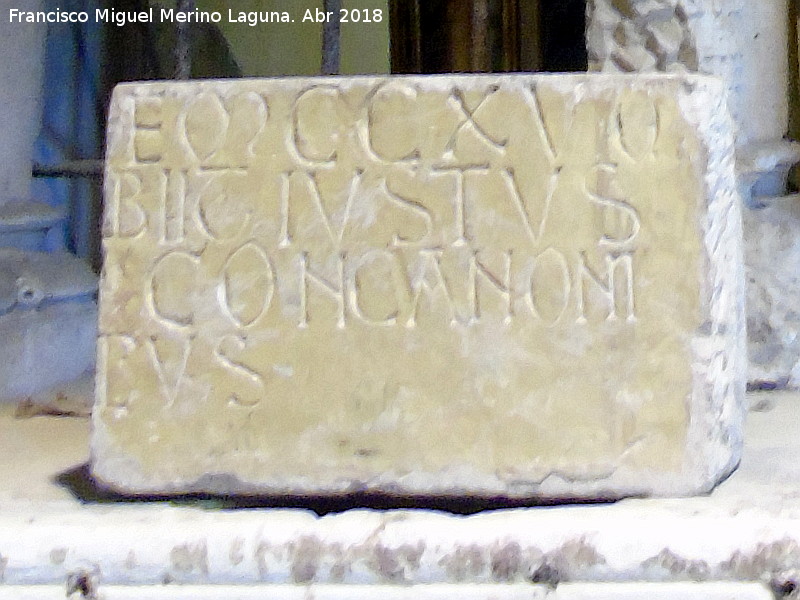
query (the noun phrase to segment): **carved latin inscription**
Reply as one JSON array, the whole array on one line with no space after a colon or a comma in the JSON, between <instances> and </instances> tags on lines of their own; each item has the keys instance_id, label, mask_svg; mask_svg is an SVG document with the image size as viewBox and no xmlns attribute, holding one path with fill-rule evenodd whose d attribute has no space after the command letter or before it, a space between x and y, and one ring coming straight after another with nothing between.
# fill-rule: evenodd
<instances>
[{"instance_id":1,"label":"carved latin inscription","mask_svg":"<svg viewBox=\"0 0 800 600\"><path fill-rule=\"evenodd\" d=\"M620 462L657 460L672 469L681 461L680 442L665 448L663 430L678 440L685 430L687 395L693 383L687 336L699 326L701 254L696 218L703 181L688 157L699 142L684 120L676 96L690 93L677 78L641 83L521 76L501 77L251 81L120 86L115 95L108 160L100 352L101 428L141 427L154 447L186 460L192 474L239 472L245 480L266 481L310 468L327 482L363 467L368 473L425 471L433 473L458 459L470 468L514 478L514 469L569 478L608 471ZM148 450L132 449L144 472L166 468ZM667 378L674 395L655 392Z\"/></svg>"},{"instance_id":2,"label":"carved latin inscription","mask_svg":"<svg viewBox=\"0 0 800 600\"><path fill-rule=\"evenodd\" d=\"M514 126L529 133L519 137L489 109L493 97L505 94L494 84L475 94L454 87L441 101L444 121L432 140L420 139L415 147L392 153L387 139L376 149L373 128L392 125L393 95L412 103L424 92L413 87L380 87L368 92L369 101L360 105L332 86L312 86L301 91L291 104L291 118L267 128L270 96L249 92L228 97L207 91L184 102L160 97L131 97L133 128L125 169L111 173L108 239L136 237L148 228L160 248L202 244L228 256L206 283L219 281L215 310L239 330L256 325L272 308L295 327L306 328L311 318L310 295L336 305L329 327L345 328L352 319L364 325L414 327L419 310L435 310L446 326L470 326L490 316L511 327L516 319L530 319L545 327L589 322L587 303L602 304L603 319L635 321L636 242L642 225L637 209L622 192L613 192L618 159L636 166L649 156L657 160L658 130L655 124L632 142L625 125L630 103L620 98L611 103L597 133L617 142L617 148L576 174L583 189L564 210L590 212L593 205L600 209L603 224L579 247L560 247L545 238L564 169L577 169L554 140L572 144L573 127L582 106L543 108L535 84L524 88L519 98L497 100L497 106L515 103L521 119ZM186 282L202 262L203 247L196 252L170 251L152 261L144 291L153 319L169 327L185 327L191 320L191 295L159 301L159 283L167 269L171 278ZM384 277L388 268L397 285L369 292L396 308L389 316L368 318L361 295L372 277ZM502 203L513 237L488 243L476 235L494 202ZM515 145L531 145L531 159L545 163L542 174L521 176L509 150ZM281 168L271 168L266 141L285 140ZM503 300L493 313L480 307L483 294L499 294ZM566 120L566 139L550 129L548 121ZM658 121L658 103L649 102L646 126ZM485 265L482 255L499 257L498 272ZM369 267L379 247L384 271ZM272 194L256 194L255 180L264 182ZM371 227L382 214L391 215L387 226ZM175 137L168 150L163 147L164 135ZM589 254L598 265L597 272L587 264ZM268 168L254 177L250 170ZM589 281L597 293L585 291ZM287 291L275 298L275 288ZM252 306L235 306L237 299Z\"/></svg>"}]
</instances>

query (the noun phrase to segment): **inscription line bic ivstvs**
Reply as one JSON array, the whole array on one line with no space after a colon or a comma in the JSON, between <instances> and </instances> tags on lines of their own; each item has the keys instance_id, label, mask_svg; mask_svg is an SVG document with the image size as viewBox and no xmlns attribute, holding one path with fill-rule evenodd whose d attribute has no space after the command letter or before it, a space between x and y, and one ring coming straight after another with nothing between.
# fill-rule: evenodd
<instances>
[{"instance_id":1,"label":"inscription line bic ivstvs","mask_svg":"<svg viewBox=\"0 0 800 600\"><path fill-rule=\"evenodd\" d=\"M648 160L658 152L659 108L655 102L635 110L653 113L644 132L628 133L626 98L609 99L607 113L585 115L581 101L555 111L532 85L510 93L496 85L477 93L453 88L448 95L424 93L410 84L394 82L345 91L326 85L310 86L290 100L238 89L231 97L213 90L190 96L159 94L130 98L124 116L129 119L122 157L109 169L105 235L108 244L150 241L143 292L151 319L167 328L193 328L193 312L165 301L161 292L175 277L196 277L234 329L247 330L271 318L290 321L301 329L317 324L339 328L355 325L415 328L421 319L435 318L452 327L471 326L489 319L509 325L521 319L550 327L598 322L636 323L636 253L642 226L638 210L617 183L619 170ZM576 240L559 240L550 235L551 221L570 219L594 224L590 237L576 224ZM446 103L445 117L426 123L424 110L436 103ZM591 163L580 162L588 153L571 151L578 144L592 144L598 149ZM565 190L581 200L567 206Z\"/></svg>"}]
</instances>

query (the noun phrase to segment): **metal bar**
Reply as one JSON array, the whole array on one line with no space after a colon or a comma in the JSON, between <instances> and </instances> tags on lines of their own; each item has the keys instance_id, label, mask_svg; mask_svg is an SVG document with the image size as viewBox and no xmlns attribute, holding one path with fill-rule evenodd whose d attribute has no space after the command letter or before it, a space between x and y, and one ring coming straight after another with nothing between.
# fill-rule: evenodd
<instances>
[{"instance_id":1,"label":"metal bar","mask_svg":"<svg viewBox=\"0 0 800 600\"><path fill-rule=\"evenodd\" d=\"M324 75L332 75L339 74L340 70L340 11L342 7L342 0L324 0L324 9L326 13L326 18L323 24L322 41L322 54L321 73Z\"/></svg>"},{"instance_id":2,"label":"metal bar","mask_svg":"<svg viewBox=\"0 0 800 600\"><path fill-rule=\"evenodd\" d=\"M797 1L791 1L788 8L789 38L789 66L788 70L789 74L789 91L790 123L789 128L790 136L794 139L798 139L800 132L800 33L798 25L800 25L800 8Z\"/></svg>"},{"instance_id":3,"label":"metal bar","mask_svg":"<svg viewBox=\"0 0 800 600\"><path fill-rule=\"evenodd\" d=\"M71 160L62 162L56 165L49 165L33 164L32 175L37 178L102 178L105 164L103 160L88 159L84 160Z\"/></svg>"},{"instance_id":4,"label":"metal bar","mask_svg":"<svg viewBox=\"0 0 800 600\"><path fill-rule=\"evenodd\" d=\"M502 0L501 8L502 30L502 53L501 70L507 72L520 71L520 43L519 28L520 24L519 5L519 0Z\"/></svg>"},{"instance_id":5,"label":"metal bar","mask_svg":"<svg viewBox=\"0 0 800 600\"><path fill-rule=\"evenodd\" d=\"M70 142L66 149L66 160L71 161L80 156L81 148L81 119L80 106L84 99L82 87L82 67L84 63L82 56L84 47L81 27L71 26L71 34L73 65L72 89L70 96L71 129ZM66 246L69 251L76 255L80 254L79 226L81 213L79 203L81 195L80 182L73 178L63 182L67 189L66 210L67 214L66 227Z\"/></svg>"},{"instance_id":6,"label":"metal bar","mask_svg":"<svg viewBox=\"0 0 800 600\"><path fill-rule=\"evenodd\" d=\"M471 59L470 70L476 72L486 72L491 71L491 51L489 47L489 9L488 0L474 0L471 24L471 47L470 51Z\"/></svg>"},{"instance_id":7,"label":"metal bar","mask_svg":"<svg viewBox=\"0 0 800 600\"><path fill-rule=\"evenodd\" d=\"M389 5L390 15L389 19L390 35L391 73L423 73L422 56L422 42L421 37L419 0L390 0Z\"/></svg>"},{"instance_id":8,"label":"metal bar","mask_svg":"<svg viewBox=\"0 0 800 600\"><path fill-rule=\"evenodd\" d=\"M190 28L188 23L184 22L178 22L177 27L177 37L175 51L175 60L176 66L174 79L185 80L190 78L191 74L191 51ZM195 8L195 0L178 0L177 10L184 13L193 12Z\"/></svg>"},{"instance_id":9,"label":"metal bar","mask_svg":"<svg viewBox=\"0 0 800 600\"><path fill-rule=\"evenodd\" d=\"M519 68L523 71L541 71L543 63L541 18L540 11L540 0L533 1L522 1L518 3L519 19L518 37L519 35L520 61Z\"/></svg>"},{"instance_id":10,"label":"metal bar","mask_svg":"<svg viewBox=\"0 0 800 600\"><path fill-rule=\"evenodd\" d=\"M414 0L411 4L411 25L412 39L411 60L414 67L413 73L423 73L422 48L422 37L420 7L419 0Z\"/></svg>"}]
</instances>

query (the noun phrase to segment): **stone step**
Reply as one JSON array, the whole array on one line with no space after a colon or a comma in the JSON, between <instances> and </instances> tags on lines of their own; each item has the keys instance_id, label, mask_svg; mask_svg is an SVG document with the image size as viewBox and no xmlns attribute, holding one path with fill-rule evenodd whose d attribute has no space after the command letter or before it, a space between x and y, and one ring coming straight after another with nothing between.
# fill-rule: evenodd
<instances>
[{"instance_id":1,"label":"stone step","mask_svg":"<svg viewBox=\"0 0 800 600\"><path fill-rule=\"evenodd\" d=\"M770 197L759 198L760 208L763 208L775 206L780 206L788 208L799 203L800 203L800 193L792 193L794 194L789 194Z\"/></svg>"},{"instance_id":2,"label":"stone step","mask_svg":"<svg viewBox=\"0 0 800 600\"><path fill-rule=\"evenodd\" d=\"M27 200L15 200L0 205L0 247L14 247L26 250L42 250L60 245L53 239L53 234L58 231L56 227L64 221L64 215L62 211L45 203Z\"/></svg>"}]
</instances>

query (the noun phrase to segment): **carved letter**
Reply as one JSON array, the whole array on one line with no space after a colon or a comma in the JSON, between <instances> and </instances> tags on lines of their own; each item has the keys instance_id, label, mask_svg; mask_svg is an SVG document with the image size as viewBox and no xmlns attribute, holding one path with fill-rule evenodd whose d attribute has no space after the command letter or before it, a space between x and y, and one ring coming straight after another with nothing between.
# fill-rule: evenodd
<instances>
[{"instance_id":1,"label":"carved letter","mask_svg":"<svg viewBox=\"0 0 800 600\"><path fill-rule=\"evenodd\" d=\"M487 148L496 153L503 153L508 140L496 140L479 125L475 119L475 115L490 97L495 93L497 89L489 90L478 103L474 110L469 108L465 97L462 91L455 89L448 99L448 104L459 112L460 120L449 140L445 149L444 156L445 161L454 159L456 145L461 131L467 127L476 134L477 138L481 140Z\"/></svg>"},{"instance_id":2,"label":"carved letter","mask_svg":"<svg viewBox=\"0 0 800 600\"><path fill-rule=\"evenodd\" d=\"M156 372L160 385L161 391L167 401L165 408L171 408L177 399L186 370L191 349L192 339L182 339L180 343L180 355L177 361L171 361L169 366L161 357L156 347L156 342L155 338L147 339L145 345L152 364Z\"/></svg>"},{"instance_id":3,"label":"carved letter","mask_svg":"<svg viewBox=\"0 0 800 600\"><path fill-rule=\"evenodd\" d=\"M105 400L106 406L119 410L125 410L129 408L134 394L130 389L129 381L125 382L135 370L128 365L132 355L137 348L136 339L128 335L111 334L98 336L98 356L97 373L105 375L97 378L97 397ZM115 392L117 385L128 391L121 395Z\"/></svg>"},{"instance_id":4,"label":"carved letter","mask_svg":"<svg viewBox=\"0 0 800 600\"><path fill-rule=\"evenodd\" d=\"M555 165L562 152L556 148L554 140L547 126L539 97L538 91L534 86L529 90L529 101L527 104L531 111L533 117L536 124L535 128L539 136L548 161L551 165ZM570 119L570 130L571 124L572 119Z\"/></svg>"},{"instance_id":5,"label":"carved letter","mask_svg":"<svg viewBox=\"0 0 800 600\"><path fill-rule=\"evenodd\" d=\"M110 237L117 236L127 238L134 238L144 232L147 225L146 213L142 207L135 199L141 190L142 182L140 175L132 172L123 172L118 175L111 173L106 185L111 187L110 200L104 223L104 235Z\"/></svg>"},{"instance_id":6,"label":"carved letter","mask_svg":"<svg viewBox=\"0 0 800 600\"><path fill-rule=\"evenodd\" d=\"M398 269L397 257L391 251L380 249L372 249L356 260L352 270L351 283L348 294L350 307L354 316L366 324L380 326L392 326L396 324L399 311L399 303L397 295L397 282L396 278ZM370 316L365 308L362 293L366 287L365 281L373 283L368 289L372 292L372 296L376 296L378 291L385 292L393 287L393 310L385 316ZM389 261L388 274L385 269L377 270L371 274L367 269L374 266L382 258ZM377 299L382 305L387 304L382 297Z\"/></svg>"},{"instance_id":7,"label":"carved letter","mask_svg":"<svg viewBox=\"0 0 800 600\"><path fill-rule=\"evenodd\" d=\"M499 293L506 305L506 313L503 320L505 324L510 323L513 316L513 299L511 285L511 267L512 255L511 251L504 253L504 267L502 280L489 271L486 267L479 262L477 250L470 258L469 279L469 298L471 305L471 322L478 322L481 317L481 310L478 280L479 276Z\"/></svg>"},{"instance_id":8,"label":"carved letter","mask_svg":"<svg viewBox=\"0 0 800 600\"><path fill-rule=\"evenodd\" d=\"M551 247L535 257L529 283L525 290L525 300L532 313L546 325L552 327L559 323L566 311L569 303L572 286L570 272L566 259L562 253Z\"/></svg>"},{"instance_id":9,"label":"carved letter","mask_svg":"<svg viewBox=\"0 0 800 600\"><path fill-rule=\"evenodd\" d=\"M404 237L399 234L395 234L392 241L393 245L397 247L405 247L421 245L433 233L433 220L430 211L424 206L418 202L404 197L390 189L387 180L383 179L381 183L383 190L392 203L416 218L422 220L424 224L424 232L418 240L410 240Z\"/></svg>"},{"instance_id":10,"label":"carved letter","mask_svg":"<svg viewBox=\"0 0 800 600\"><path fill-rule=\"evenodd\" d=\"M161 214L162 220L161 243L166 244L179 244L185 240L185 215L184 210L187 185L187 171L181 170L165 169L162 174L161 197Z\"/></svg>"},{"instance_id":11,"label":"carved letter","mask_svg":"<svg viewBox=\"0 0 800 600\"><path fill-rule=\"evenodd\" d=\"M265 129L269 115L269 108L265 98L254 92L247 92L234 96L228 103L226 109L230 117L226 148L232 155L230 163L244 166L248 160L255 156L254 148L259 136ZM232 143L236 143L234 148L228 148Z\"/></svg>"},{"instance_id":12,"label":"carved letter","mask_svg":"<svg viewBox=\"0 0 800 600\"><path fill-rule=\"evenodd\" d=\"M611 140L617 143L626 156L632 161L639 162L655 153L655 148L660 132L660 116L658 106L646 92L634 93L627 92L618 101L616 109L616 118L611 120L612 130Z\"/></svg>"},{"instance_id":13,"label":"carved letter","mask_svg":"<svg viewBox=\"0 0 800 600\"><path fill-rule=\"evenodd\" d=\"M366 119L359 120L359 137L363 146L375 161L387 164L395 164L399 163L414 164L419 161L420 151L417 144L419 139L416 135L412 119L416 109L417 90L401 83L393 83L377 87L368 102ZM404 127L404 134L398 139L398 126ZM386 106L383 111L379 108L384 101ZM388 125L384 130L382 126L385 121Z\"/></svg>"},{"instance_id":14,"label":"carved letter","mask_svg":"<svg viewBox=\"0 0 800 600\"><path fill-rule=\"evenodd\" d=\"M246 175L246 171L236 170L210 171L201 171L199 179L205 179L197 199L196 221L201 231L211 239L217 241L227 240L238 236L250 221L252 208L244 201L245 195L234 195L228 193L231 183L225 181L225 177L242 177Z\"/></svg>"},{"instance_id":15,"label":"carved letter","mask_svg":"<svg viewBox=\"0 0 800 600\"><path fill-rule=\"evenodd\" d=\"M338 90L331 86L315 86L301 93L295 102L292 112L292 126L287 147L298 163L307 168L329 168L335 165L337 158L339 116L335 114L339 96ZM306 113L312 124L307 131L303 124ZM308 102L310 106L307 113L303 110ZM314 139L310 138L310 132L315 132Z\"/></svg>"},{"instance_id":16,"label":"carved letter","mask_svg":"<svg viewBox=\"0 0 800 600\"><path fill-rule=\"evenodd\" d=\"M416 276L411 278L411 301L410 314L405 327L412 328L416 327L420 299L424 289L431 305L435 299L434 295L437 290L441 290L441 294L444 298L450 313L450 326L458 324L451 293L449 287L441 269L442 250L421 250L420 255L422 263ZM430 274L435 280L433 286L428 280Z\"/></svg>"},{"instance_id":17,"label":"carved letter","mask_svg":"<svg viewBox=\"0 0 800 600\"><path fill-rule=\"evenodd\" d=\"M605 255L607 273L605 282L588 266L586 254L582 252L577 280L578 290L577 296L579 317L577 322L582 323L587 322L585 302L586 293L584 282L588 280L594 283L597 290L605 297L608 307L607 321L617 321L620 311L629 323L636 320L635 312L634 281L632 255L628 253L616 255L610 253ZM617 277L618 266L622 267L624 279L620 287Z\"/></svg>"},{"instance_id":18,"label":"carved letter","mask_svg":"<svg viewBox=\"0 0 800 600\"><path fill-rule=\"evenodd\" d=\"M253 92L245 92L229 98L222 98L214 93L201 93L190 103L182 117L185 144L200 164L200 170L227 169L246 169L249 161L254 155L254 146L258 137L265 128L268 116L268 107L264 98Z\"/></svg>"},{"instance_id":19,"label":"carved letter","mask_svg":"<svg viewBox=\"0 0 800 600\"><path fill-rule=\"evenodd\" d=\"M177 250L168 253L158 259L152 268L145 294L145 300L152 317L166 327L175 330L185 330L193 325L194 315L192 309L186 306L191 302L191 294L194 289L195 272L200 259L196 256L184 251Z\"/></svg>"},{"instance_id":20,"label":"carved letter","mask_svg":"<svg viewBox=\"0 0 800 600\"><path fill-rule=\"evenodd\" d=\"M291 173L280 173L280 236L279 247L284 248L291 245L292 241L289 224L290 208L289 204L290 200L290 179Z\"/></svg>"},{"instance_id":21,"label":"carved letter","mask_svg":"<svg viewBox=\"0 0 800 600\"><path fill-rule=\"evenodd\" d=\"M559 177L561 170L556 168L549 178L545 195L541 216L538 223L532 224L528 206L519 188L514 170L509 168L500 171L501 175L505 182L513 203L519 215L524 228L534 245L538 243L542 238L544 234L548 218L553 197L558 184Z\"/></svg>"},{"instance_id":22,"label":"carved letter","mask_svg":"<svg viewBox=\"0 0 800 600\"><path fill-rule=\"evenodd\" d=\"M313 173L303 173L306 179L307 187L312 203L331 242L336 250L340 249L348 223L352 207L361 182L362 171L357 168L351 180L347 198L339 227L334 229L332 216L327 212L323 203L318 183ZM281 211L281 246L290 245L294 239L292 223L292 215L290 197L288 193L289 182L287 178L282 180L282 184L286 190L285 205Z\"/></svg>"},{"instance_id":23,"label":"carved letter","mask_svg":"<svg viewBox=\"0 0 800 600\"><path fill-rule=\"evenodd\" d=\"M233 252L223 266L218 291L219 302L225 314L240 328L247 328L258 322L268 311L273 298L275 283L275 270L266 252L253 241L246 243Z\"/></svg>"},{"instance_id":24,"label":"carved letter","mask_svg":"<svg viewBox=\"0 0 800 600\"><path fill-rule=\"evenodd\" d=\"M593 177L597 179L597 187L601 189L609 187L608 179L616 173L616 165L604 163L600 163L590 170L584 181L584 186L587 194L591 200L606 210L605 216L606 231L599 241L600 246L610 246L616 248L620 248L632 242L639 233L641 226L641 220L637 211L633 206L623 200L608 197L607 192L598 192L590 190L587 180Z\"/></svg>"},{"instance_id":25,"label":"carved letter","mask_svg":"<svg viewBox=\"0 0 800 600\"><path fill-rule=\"evenodd\" d=\"M163 157L162 119L162 100L158 98L142 98L135 101L133 123L133 145L134 163L151 164L158 163Z\"/></svg>"},{"instance_id":26,"label":"carved letter","mask_svg":"<svg viewBox=\"0 0 800 600\"><path fill-rule=\"evenodd\" d=\"M309 257L307 252L303 252L301 262L301 320L299 324L300 329L308 327L309 317L308 303L309 283L313 283L323 292L334 299L337 305L338 313L337 325L338 329L344 329L346 325L345 285L344 270L344 263L347 257L344 253L339 255L337 260L338 280L338 286L329 282L322 277L309 270Z\"/></svg>"},{"instance_id":27,"label":"carved letter","mask_svg":"<svg viewBox=\"0 0 800 600\"><path fill-rule=\"evenodd\" d=\"M486 167L456 167L452 168L440 168L430 170L434 174L451 174L455 175L455 180L456 188L454 196L454 212L456 231L456 238L452 245L456 246L462 246L467 245L469 238L468 215L466 207L465 189L465 178L466 174L472 172L486 173L490 170Z\"/></svg>"},{"instance_id":28,"label":"carved letter","mask_svg":"<svg viewBox=\"0 0 800 600\"><path fill-rule=\"evenodd\" d=\"M215 357L227 373L233 375L236 382L230 386L231 390L228 394L228 402L232 405L248 408L256 405L261 401L265 388L264 378L257 372L246 364L238 357L246 348L246 343L242 338L232 335L227 335L220 339L214 350Z\"/></svg>"},{"instance_id":29,"label":"carved letter","mask_svg":"<svg viewBox=\"0 0 800 600\"><path fill-rule=\"evenodd\" d=\"M186 142L198 161L204 164L224 145L230 121L230 116L219 97L213 93L202 93L192 100L186 110L184 117L184 130Z\"/></svg>"}]
</instances>

